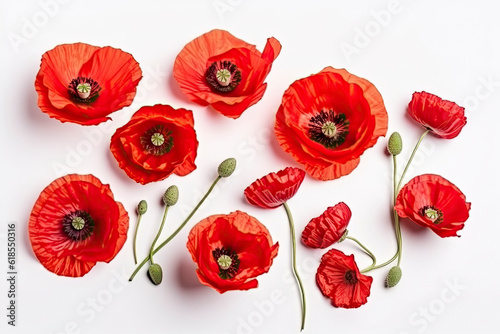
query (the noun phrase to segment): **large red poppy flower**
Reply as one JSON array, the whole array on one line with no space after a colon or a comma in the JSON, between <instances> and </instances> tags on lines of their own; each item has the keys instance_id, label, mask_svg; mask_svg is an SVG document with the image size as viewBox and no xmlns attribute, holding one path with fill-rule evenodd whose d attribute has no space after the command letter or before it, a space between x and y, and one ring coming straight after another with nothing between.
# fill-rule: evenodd
<instances>
[{"instance_id":1,"label":"large red poppy flower","mask_svg":"<svg viewBox=\"0 0 500 334\"><path fill-rule=\"evenodd\" d=\"M111 139L110 149L119 165L129 177L142 184L162 180L174 173L180 176L187 175L196 169L195 160L197 153L198 142L196 136L192 111L184 109L174 109L169 105L146 106L141 108L134 114L129 122L117 130Z\"/></svg>"},{"instance_id":2,"label":"large red poppy flower","mask_svg":"<svg viewBox=\"0 0 500 334\"><path fill-rule=\"evenodd\" d=\"M361 154L368 148L374 146L379 136L385 136L387 130L388 116L381 96L375 86L365 79L352 75L344 69L335 69L331 67L327 67L317 74L295 81L285 92L280 106L276 116L275 133L279 143L285 152L290 153L296 161L304 165L306 172L316 179L323 180L332 180L351 173L359 163Z\"/></svg>"},{"instance_id":3,"label":"large red poppy flower","mask_svg":"<svg viewBox=\"0 0 500 334\"><path fill-rule=\"evenodd\" d=\"M345 203L341 202L332 207L328 207L324 213L318 217L312 219L306 226L302 234L302 240L304 244L312 248L326 248L339 241L344 234L347 228L347 226L351 218L351 210Z\"/></svg>"},{"instance_id":4,"label":"large red poppy flower","mask_svg":"<svg viewBox=\"0 0 500 334\"><path fill-rule=\"evenodd\" d=\"M107 115L131 104L136 94L136 87L142 76L140 66L130 54L111 47L98 47L81 43L59 45L42 55L41 66L36 78L35 87L38 94L38 105L43 112L63 122L71 122L86 125L95 125L110 119Z\"/></svg>"},{"instance_id":5,"label":"large red poppy flower","mask_svg":"<svg viewBox=\"0 0 500 334\"><path fill-rule=\"evenodd\" d=\"M255 181L245 189L244 194L247 200L250 204L264 208L274 208L278 207L294 196L298 190L305 176L305 172L298 168L292 167L288 167L283 170L281 170L276 173L270 173L263 177Z\"/></svg>"},{"instance_id":6,"label":"large red poppy flower","mask_svg":"<svg viewBox=\"0 0 500 334\"><path fill-rule=\"evenodd\" d=\"M62 276L79 277L83 276L91 270L98 261L110 262L121 249L127 237L129 218L122 204L115 201L109 185L103 185L94 175L79 175L73 174L59 178L54 181L42 191L33 208L29 220L29 236L34 253L43 266L50 271Z\"/></svg>"},{"instance_id":7,"label":"large red poppy flower","mask_svg":"<svg viewBox=\"0 0 500 334\"><path fill-rule=\"evenodd\" d=\"M400 191L397 197L395 209L400 217L410 219L421 226L428 227L441 237L457 236L457 231L463 229L464 223L469 218L469 211L471 207L471 203L466 201L465 195L453 184L439 175L429 174L424 174L416 177L409 181Z\"/></svg>"},{"instance_id":8,"label":"large red poppy flower","mask_svg":"<svg viewBox=\"0 0 500 334\"><path fill-rule=\"evenodd\" d=\"M256 103L262 98L267 85L264 81L271 69L273 62L280 53L281 45L275 38L269 38L262 53L257 50L255 46L235 37L225 30L213 30L193 40L184 47L175 60L173 72L174 77L184 94L192 101L204 106L209 105L225 116L236 119L249 107Z\"/></svg>"},{"instance_id":9,"label":"large red poppy flower","mask_svg":"<svg viewBox=\"0 0 500 334\"><path fill-rule=\"evenodd\" d=\"M408 107L408 111L412 118L421 124L435 135L442 138L448 139L455 138L459 134L466 123L466 118L464 115L464 108L459 106L455 103L450 101L444 100L435 95L425 92L415 92L413 95Z\"/></svg>"},{"instance_id":10,"label":"large red poppy flower","mask_svg":"<svg viewBox=\"0 0 500 334\"><path fill-rule=\"evenodd\" d=\"M216 289L220 294L230 290L246 290L258 287L258 282L255 278L264 273L268 272L278 251L278 243L274 244L266 227L253 217L241 211L236 211L227 215L214 215L204 219L194 226L188 237L187 247L194 261L198 266L196 273L201 283Z\"/></svg>"},{"instance_id":11,"label":"large red poppy flower","mask_svg":"<svg viewBox=\"0 0 500 334\"><path fill-rule=\"evenodd\" d=\"M336 249L332 249L322 256L321 262L316 275L316 281L323 295L331 299L331 303L336 307L347 308L357 308L366 303L367 298L370 294L370 290L373 279L372 277L361 274L354 260L354 255L347 256L342 252Z\"/></svg>"}]
</instances>

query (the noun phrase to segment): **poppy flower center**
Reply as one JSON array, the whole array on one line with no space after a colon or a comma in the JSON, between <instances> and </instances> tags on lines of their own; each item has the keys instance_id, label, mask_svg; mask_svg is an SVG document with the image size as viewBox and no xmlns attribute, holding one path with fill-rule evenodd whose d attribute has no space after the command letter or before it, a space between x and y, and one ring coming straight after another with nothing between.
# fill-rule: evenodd
<instances>
[{"instance_id":1,"label":"poppy flower center","mask_svg":"<svg viewBox=\"0 0 500 334\"><path fill-rule=\"evenodd\" d=\"M233 278L236 274L238 270L240 262L237 254L230 249L227 249L223 247L221 248L216 248L212 253L216 262L219 267L219 277L223 279L229 279Z\"/></svg>"},{"instance_id":2,"label":"poppy flower center","mask_svg":"<svg viewBox=\"0 0 500 334\"><path fill-rule=\"evenodd\" d=\"M352 284L352 285L357 283L358 281L358 277L357 279L356 273L354 270L350 270L346 272L344 276L345 282L348 284Z\"/></svg>"},{"instance_id":3,"label":"poppy flower center","mask_svg":"<svg viewBox=\"0 0 500 334\"><path fill-rule=\"evenodd\" d=\"M236 65L229 61L216 61L211 64L207 69L205 73L205 77L207 82L212 88L218 92L227 93L233 91L238 85L241 81L242 77L241 72Z\"/></svg>"},{"instance_id":4,"label":"poppy flower center","mask_svg":"<svg viewBox=\"0 0 500 334\"><path fill-rule=\"evenodd\" d=\"M90 215L86 212L81 210L77 210L64 216L62 220L63 231L68 237L74 241L82 241L86 239L92 235L94 230L95 225L94 221Z\"/></svg>"},{"instance_id":5,"label":"poppy flower center","mask_svg":"<svg viewBox=\"0 0 500 334\"><path fill-rule=\"evenodd\" d=\"M420 215L430 220L435 224L440 224L443 220L443 215L442 211L432 206L423 206L419 211Z\"/></svg>"},{"instance_id":6,"label":"poppy flower center","mask_svg":"<svg viewBox=\"0 0 500 334\"><path fill-rule=\"evenodd\" d=\"M68 87L68 91L70 95L76 102L87 103L91 103L95 101L98 97L101 90L102 89L97 82L91 78L83 77L78 77L71 81Z\"/></svg>"},{"instance_id":7,"label":"poppy flower center","mask_svg":"<svg viewBox=\"0 0 500 334\"><path fill-rule=\"evenodd\" d=\"M173 147L173 142L172 131L167 130L164 126L160 125L156 125L145 132L143 136L141 136L141 143L145 151L150 154L157 156L161 156L169 152Z\"/></svg>"},{"instance_id":8,"label":"poppy flower center","mask_svg":"<svg viewBox=\"0 0 500 334\"><path fill-rule=\"evenodd\" d=\"M334 149L344 143L348 134L349 122L346 118L345 114L335 112L331 110L322 110L316 115L312 117L309 122L309 135L312 140L319 143L329 149Z\"/></svg>"}]
</instances>

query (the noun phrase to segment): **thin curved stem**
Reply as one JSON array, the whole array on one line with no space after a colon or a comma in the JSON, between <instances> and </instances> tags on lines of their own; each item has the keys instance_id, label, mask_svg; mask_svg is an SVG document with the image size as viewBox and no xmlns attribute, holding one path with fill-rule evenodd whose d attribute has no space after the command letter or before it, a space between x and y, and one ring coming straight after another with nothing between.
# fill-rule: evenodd
<instances>
[{"instance_id":1,"label":"thin curved stem","mask_svg":"<svg viewBox=\"0 0 500 334\"><path fill-rule=\"evenodd\" d=\"M397 189L396 193L398 193L403 181L407 171L423 139L428 133L431 130L426 130L422 135L419 140L415 146L411 155L406 165L402 175L400 179L396 191Z\"/></svg>"},{"instance_id":2,"label":"thin curved stem","mask_svg":"<svg viewBox=\"0 0 500 334\"><path fill-rule=\"evenodd\" d=\"M282 204L287 214L289 222L291 236L292 252L292 265L293 273L297 281L299 288L301 296L302 315L301 326L301 332L305 326L306 306L305 291L300 277L296 265L296 246L295 231L293 218L290 210L286 202Z\"/></svg>"},{"instance_id":3,"label":"thin curved stem","mask_svg":"<svg viewBox=\"0 0 500 334\"><path fill-rule=\"evenodd\" d=\"M367 269L374 267L376 264L376 258L374 254L358 240L356 238L349 236L348 236L345 238L353 241L359 245L370 257L372 260L372 265L365 269L360 272L364 272Z\"/></svg>"},{"instance_id":4,"label":"thin curved stem","mask_svg":"<svg viewBox=\"0 0 500 334\"><path fill-rule=\"evenodd\" d=\"M133 244L133 252L135 264L137 264L137 259L136 244L137 236L139 228L139 225L141 221L142 215L143 214L139 214L138 217L136 228L134 235Z\"/></svg>"},{"instance_id":5,"label":"thin curved stem","mask_svg":"<svg viewBox=\"0 0 500 334\"><path fill-rule=\"evenodd\" d=\"M153 257L153 253L154 247L157 241L160 236L164 226L166 219L167 214L168 212L169 206L165 206L164 214L162 220L160 227L151 246L149 254L149 259L152 265L153 263L154 265Z\"/></svg>"},{"instance_id":6,"label":"thin curved stem","mask_svg":"<svg viewBox=\"0 0 500 334\"><path fill-rule=\"evenodd\" d=\"M178 234L187 223L192 217L199 208L210 194L219 180L222 178L219 175L212 184L208 191L188 216L174 232L164 241L151 253L154 255ZM129 281L132 281L140 269L148 262L149 256L140 263L133 273L129 279Z\"/></svg>"}]
</instances>

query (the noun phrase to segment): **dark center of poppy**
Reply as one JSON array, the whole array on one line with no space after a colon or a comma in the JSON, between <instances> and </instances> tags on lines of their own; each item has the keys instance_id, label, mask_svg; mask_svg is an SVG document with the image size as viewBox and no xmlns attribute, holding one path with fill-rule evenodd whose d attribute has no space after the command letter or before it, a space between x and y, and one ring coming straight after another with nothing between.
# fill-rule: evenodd
<instances>
[{"instance_id":1,"label":"dark center of poppy","mask_svg":"<svg viewBox=\"0 0 500 334\"><path fill-rule=\"evenodd\" d=\"M206 80L211 87L218 92L227 93L233 91L238 85L241 81L242 78L240 70L238 69L236 65L229 61L216 61L211 64L206 70L205 75Z\"/></svg>"},{"instance_id":2,"label":"dark center of poppy","mask_svg":"<svg viewBox=\"0 0 500 334\"><path fill-rule=\"evenodd\" d=\"M167 130L164 126L160 125L156 125L148 130L144 134L140 139L144 149L147 153L157 156L161 156L169 152L173 147L173 142L172 131Z\"/></svg>"},{"instance_id":3,"label":"dark center of poppy","mask_svg":"<svg viewBox=\"0 0 500 334\"><path fill-rule=\"evenodd\" d=\"M227 249L223 247L215 249L212 253L216 262L219 267L219 277L223 279L229 279L233 278L236 274L238 270L240 264L240 260L238 259L238 255L230 249Z\"/></svg>"},{"instance_id":4,"label":"dark center of poppy","mask_svg":"<svg viewBox=\"0 0 500 334\"><path fill-rule=\"evenodd\" d=\"M71 81L68 87L68 91L70 95L76 102L87 103L91 103L95 101L98 97L101 90L102 89L97 82L91 78L83 77L78 77Z\"/></svg>"},{"instance_id":5,"label":"dark center of poppy","mask_svg":"<svg viewBox=\"0 0 500 334\"><path fill-rule=\"evenodd\" d=\"M92 235L94 230L95 225L94 221L90 215L86 212L81 210L77 210L64 216L62 221L63 231L68 237L74 241L82 241L86 239Z\"/></svg>"},{"instance_id":6,"label":"dark center of poppy","mask_svg":"<svg viewBox=\"0 0 500 334\"><path fill-rule=\"evenodd\" d=\"M419 214L424 217L432 221L435 225L442 223L443 219L443 215L442 211L432 206L427 205L423 207L419 210Z\"/></svg>"},{"instance_id":7,"label":"dark center of poppy","mask_svg":"<svg viewBox=\"0 0 500 334\"><path fill-rule=\"evenodd\" d=\"M357 283L358 281L358 277L357 279L356 273L354 270L350 270L346 272L344 278L345 278L345 282L352 285Z\"/></svg>"},{"instance_id":8,"label":"dark center of poppy","mask_svg":"<svg viewBox=\"0 0 500 334\"><path fill-rule=\"evenodd\" d=\"M309 122L309 135L312 140L317 142L329 149L334 149L344 143L348 132L349 122L346 118L345 114L335 112L331 110L326 111L322 110L316 115L312 117Z\"/></svg>"}]
</instances>

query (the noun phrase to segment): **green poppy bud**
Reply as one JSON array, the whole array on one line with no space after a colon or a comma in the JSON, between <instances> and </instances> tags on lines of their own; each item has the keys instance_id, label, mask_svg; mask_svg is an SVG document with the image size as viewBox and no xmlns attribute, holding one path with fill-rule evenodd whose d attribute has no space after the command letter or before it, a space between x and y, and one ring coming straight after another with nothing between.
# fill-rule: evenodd
<instances>
[{"instance_id":1,"label":"green poppy bud","mask_svg":"<svg viewBox=\"0 0 500 334\"><path fill-rule=\"evenodd\" d=\"M389 139L387 147L388 151L394 156L395 156L401 153L402 149L402 139L399 133L397 132L393 132L395 133L392 133Z\"/></svg>"},{"instance_id":2,"label":"green poppy bud","mask_svg":"<svg viewBox=\"0 0 500 334\"><path fill-rule=\"evenodd\" d=\"M165 191L163 198L164 203L168 206L172 206L176 204L178 200L179 194L178 186L172 185Z\"/></svg>"},{"instance_id":3,"label":"green poppy bud","mask_svg":"<svg viewBox=\"0 0 500 334\"><path fill-rule=\"evenodd\" d=\"M148 208L147 203L145 200L141 200L138 205L137 210L140 215L142 215L146 213Z\"/></svg>"},{"instance_id":4,"label":"green poppy bud","mask_svg":"<svg viewBox=\"0 0 500 334\"><path fill-rule=\"evenodd\" d=\"M400 267L399 266L395 266L390 269L385 282L385 286L390 288L396 286L400 280L402 276L402 272Z\"/></svg>"},{"instance_id":5,"label":"green poppy bud","mask_svg":"<svg viewBox=\"0 0 500 334\"><path fill-rule=\"evenodd\" d=\"M218 175L221 177L229 177L234 171L236 167L236 159L234 158L228 158L221 163L218 168Z\"/></svg>"},{"instance_id":6,"label":"green poppy bud","mask_svg":"<svg viewBox=\"0 0 500 334\"><path fill-rule=\"evenodd\" d=\"M155 263L151 265L148 270L148 276L153 284L158 285L162 282L162 279L163 275L161 266Z\"/></svg>"}]
</instances>

